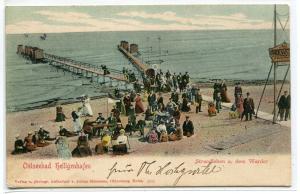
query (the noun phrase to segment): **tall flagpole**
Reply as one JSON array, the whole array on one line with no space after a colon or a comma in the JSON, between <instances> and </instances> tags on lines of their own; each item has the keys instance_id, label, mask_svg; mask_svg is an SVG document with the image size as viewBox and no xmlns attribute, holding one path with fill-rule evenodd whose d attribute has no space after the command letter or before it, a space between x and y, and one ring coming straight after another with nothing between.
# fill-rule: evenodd
<instances>
[{"instance_id":1,"label":"tall flagpole","mask_svg":"<svg viewBox=\"0 0 300 194\"><path fill-rule=\"evenodd\" d=\"M273 123L276 123L277 119L277 97L276 99L277 93L277 62L273 62L274 70L274 78L273 82L274 88L274 108ZM274 47L275 47L277 43L276 44L277 40L277 32L276 34L277 28L277 22L276 13L277 15L276 10L276 3L274 6Z\"/></svg>"}]
</instances>

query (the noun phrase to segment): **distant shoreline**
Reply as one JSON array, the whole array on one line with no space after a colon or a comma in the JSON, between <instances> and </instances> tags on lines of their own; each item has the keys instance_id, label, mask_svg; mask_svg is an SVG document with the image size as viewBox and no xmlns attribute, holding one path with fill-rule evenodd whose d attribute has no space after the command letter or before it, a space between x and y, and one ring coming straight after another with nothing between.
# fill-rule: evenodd
<instances>
[{"instance_id":1,"label":"distant shoreline","mask_svg":"<svg viewBox=\"0 0 300 194\"><path fill-rule=\"evenodd\" d=\"M58 32L30 32L14 33L10 33L6 32L6 35L22 35L26 34L31 35L39 35L44 33L49 34L59 34L78 33L106 33L119 32L121 33L126 32L130 33L131 32L169 32L177 31L175 32L202 32L221 31L269 31L273 32L273 29L211 29L193 30L181 30L177 29L179 30L141 30L125 31L127 30L121 31L123 30L115 31L107 30L109 31L84 31ZM288 28L287 30L289 30Z\"/></svg>"}]
</instances>

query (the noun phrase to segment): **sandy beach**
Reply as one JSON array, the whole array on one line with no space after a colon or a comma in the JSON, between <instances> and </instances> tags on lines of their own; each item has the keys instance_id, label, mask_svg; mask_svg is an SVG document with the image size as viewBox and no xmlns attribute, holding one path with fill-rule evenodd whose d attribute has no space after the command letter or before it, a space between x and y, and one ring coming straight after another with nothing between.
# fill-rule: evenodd
<instances>
[{"instance_id":1,"label":"sandy beach","mask_svg":"<svg viewBox=\"0 0 300 194\"><path fill-rule=\"evenodd\" d=\"M228 114L229 110L225 108L215 117L208 117L207 110L207 102L203 102L202 109L203 112L196 114L194 105L193 104L191 112L182 114L180 123L182 124L185 118L184 115L188 114L193 122L195 127L195 135L189 138L185 138L179 141L162 143L151 144L139 141L140 135L137 133L130 137L130 153L124 157L152 155L163 156L196 155L205 155L210 156L217 155L239 155L252 154L256 155L273 154L290 154L290 128L282 126L279 124L272 124L272 122L257 118L247 122L241 122L240 119L230 119ZM18 134L23 138L27 135L28 131L34 132L41 125L50 132L51 136L57 136L60 124L72 131L73 127L71 116L71 111L82 105L78 102L73 104L63 105L63 110L68 118L65 122L59 123L54 121L57 108L53 107L33 110L20 112L7 113L6 120L7 157L18 159L30 158L35 159L57 158L57 154L55 145L53 141L48 147L38 148L35 152L18 155L10 155L14 145L15 135ZM272 85L268 85L261 106L260 110L265 112L272 113L273 107L273 101ZM95 120L98 112L102 112L107 118L107 98L92 100L91 105L94 112L94 117L90 117L91 120ZM243 86L243 93L250 92L257 107L263 86L251 85L249 86ZM230 148L218 151L209 149L210 146L220 144L221 141L231 145ZM77 137L68 138L71 152L75 148L77 141ZM213 88L201 88L202 95L212 95ZM100 139L94 139L89 143L93 151L96 143L100 142ZM233 87L229 85L228 90L229 96L233 102ZM116 157L111 154L105 155L94 155L91 157ZM127 124L127 117L122 116L121 119L124 126ZM168 102L168 94L164 94L164 102ZM143 113L137 117L137 120L144 117ZM288 89L289 85L285 84L283 91ZM111 110L113 104L108 104L108 110ZM239 145L239 139L244 139ZM144 102L145 107L147 102ZM82 117L81 120L86 119Z\"/></svg>"}]
</instances>

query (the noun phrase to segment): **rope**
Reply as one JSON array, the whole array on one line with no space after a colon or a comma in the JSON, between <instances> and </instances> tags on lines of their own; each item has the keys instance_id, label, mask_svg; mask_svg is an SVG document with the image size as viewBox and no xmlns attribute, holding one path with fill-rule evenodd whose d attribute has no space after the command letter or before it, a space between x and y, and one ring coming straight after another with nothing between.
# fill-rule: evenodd
<instances>
[{"instance_id":1,"label":"rope","mask_svg":"<svg viewBox=\"0 0 300 194\"><path fill-rule=\"evenodd\" d=\"M256 119L258 115L258 113L262 99L266 88L267 84L269 80L270 75L273 67L273 64L272 64L269 71L268 76L265 83L262 93L261 97L260 98L260 99L256 113Z\"/></svg>"},{"instance_id":2,"label":"rope","mask_svg":"<svg viewBox=\"0 0 300 194\"><path fill-rule=\"evenodd\" d=\"M279 16L278 19L278 20L283 31L285 31L285 29L289 20L289 16L288 16L284 26L283 26L281 21L280 18Z\"/></svg>"},{"instance_id":3,"label":"rope","mask_svg":"<svg viewBox=\"0 0 300 194\"><path fill-rule=\"evenodd\" d=\"M278 104L278 102L281 92L283 88L283 86L284 84L289 71L290 65L288 65L288 67L284 77L284 80L283 81L280 89L276 100L276 104ZM274 108L273 111L273 115L275 111L275 110ZM279 114L277 114L277 116L278 117ZM276 121L277 119L276 117Z\"/></svg>"},{"instance_id":4,"label":"rope","mask_svg":"<svg viewBox=\"0 0 300 194\"><path fill-rule=\"evenodd\" d=\"M288 23L289 21L289 15L286 20L284 26L282 23L280 17L278 17L278 20L281 28L284 33L283 35L284 35L283 39L286 40L286 39L289 40L289 35L288 37L286 30L285 32Z\"/></svg>"},{"instance_id":5,"label":"rope","mask_svg":"<svg viewBox=\"0 0 300 194\"><path fill-rule=\"evenodd\" d=\"M276 10L276 14L279 16L288 16L289 14L289 12L288 12L284 14L279 14Z\"/></svg>"},{"instance_id":6,"label":"rope","mask_svg":"<svg viewBox=\"0 0 300 194\"><path fill-rule=\"evenodd\" d=\"M284 77L284 80L283 81L280 89L277 97L276 104L277 104L282 90L283 88L283 86L284 84L289 71L290 65L288 65L288 67Z\"/></svg>"}]
</instances>

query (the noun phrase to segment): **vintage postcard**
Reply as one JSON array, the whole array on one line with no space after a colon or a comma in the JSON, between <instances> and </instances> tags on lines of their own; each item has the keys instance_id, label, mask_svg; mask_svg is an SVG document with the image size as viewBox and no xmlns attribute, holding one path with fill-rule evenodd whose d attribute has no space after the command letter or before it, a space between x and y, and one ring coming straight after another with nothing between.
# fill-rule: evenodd
<instances>
[{"instance_id":1,"label":"vintage postcard","mask_svg":"<svg viewBox=\"0 0 300 194\"><path fill-rule=\"evenodd\" d=\"M291 130L290 109L291 105L290 56L290 14L289 5L218 5L193 5L53 6L9 6L5 7L6 61L6 181L8 188L54 187L170 187L203 186L291 186Z\"/></svg>"}]
</instances>

